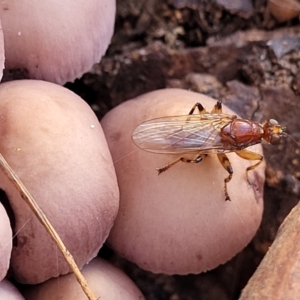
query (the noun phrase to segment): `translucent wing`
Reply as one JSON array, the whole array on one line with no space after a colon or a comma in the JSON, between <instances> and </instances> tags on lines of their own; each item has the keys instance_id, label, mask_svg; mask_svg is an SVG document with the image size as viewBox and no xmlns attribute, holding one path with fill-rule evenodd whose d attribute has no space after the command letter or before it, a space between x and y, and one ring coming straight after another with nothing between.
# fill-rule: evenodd
<instances>
[{"instance_id":1,"label":"translucent wing","mask_svg":"<svg viewBox=\"0 0 300 300\"><path fill-rule=\"evenodd\" d=\"M222 142L220 134L221 129L233 120L237 116L224 114L200 114L198 115L192 115L165 117L147 121L139 125L134 131L132 136L133 140L138 147L150 152L175 154L191 152L200 152L204 154L229 152L236 149L231 145L226 145Z\"/></svg>"}]
</instances>

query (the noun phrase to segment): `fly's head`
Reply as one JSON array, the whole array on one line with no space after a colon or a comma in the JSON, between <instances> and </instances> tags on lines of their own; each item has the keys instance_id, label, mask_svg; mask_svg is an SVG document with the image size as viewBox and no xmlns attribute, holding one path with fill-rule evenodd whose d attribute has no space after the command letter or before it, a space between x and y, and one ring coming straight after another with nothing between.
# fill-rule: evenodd
<instances>
[{"instance_id":1,"label":"fly's head","mask_svg":"<svg viewBox=\"0 0 300 300\"><path fill-rule=\"evenodd\" d=\"M273 145L279 144L282 137L288 136L287 135L286 131L285 133L286 127L279 125L277 121L273 119L270 119L264 123L263 126L264 133L263 138L269 143Z\"/></svg>"}]
</instances>

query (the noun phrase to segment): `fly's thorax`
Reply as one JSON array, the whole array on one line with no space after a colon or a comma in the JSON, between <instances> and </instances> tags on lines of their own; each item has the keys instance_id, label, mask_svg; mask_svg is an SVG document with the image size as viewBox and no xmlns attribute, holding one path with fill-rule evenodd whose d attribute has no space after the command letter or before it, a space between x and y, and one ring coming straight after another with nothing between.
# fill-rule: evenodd
<instances>
[{"instance_id":1,"label":"fly's thorax","mask_svg":"<svg viewBox=\"0 0 300 300\"><path fill-rule=\"evenodd\" d=\"M235 119L229 123L222 128L220 134L223 142L238 148L244 148L254 144L260 143L262 139L264 134L264 130L262 126L257 122L252 121L243 119Z\"/></svg>"}]
</instances>

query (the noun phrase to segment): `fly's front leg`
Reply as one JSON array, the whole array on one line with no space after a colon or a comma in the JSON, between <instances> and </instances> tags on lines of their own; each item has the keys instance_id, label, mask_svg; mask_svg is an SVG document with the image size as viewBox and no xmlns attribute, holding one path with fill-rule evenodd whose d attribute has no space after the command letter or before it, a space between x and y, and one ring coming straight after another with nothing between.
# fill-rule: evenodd
<instances>
[{"instance_id":1,"label":"fly's front leg","mask_svg":"<svg viewBox=\"0 0 300 300\"><path fill-rule=\"evenodd\" d=\"M229 176L224 179L224 185L225 197L225 201L229 201L231 200L228 193L227 187L227 183L232 179L233 171L231 164L228 158L225 153L219 153L221 154L217 154L218 158L220 162L224 168L229 174Z\"/></svg>"},{"instance_id":2,"label":"fly's front leg","mask_svg":"<svg viewBox=\"0 0 300 300\"><path fill-rule=\"evenodd\" d=\"M202 161L203 157L199 154L197 154L194 159L188 159L184 157L181 157L172 162L165 166L161 168L157 168L156 170L158 171L158 175L167 170L171 167L177 163L181 161L181 162L190 163L198 163Z\"/></svg>"},{"instance_id":3,"label":"fly's front leg","mask_svg":"<svg viewBox=\"0 0 300 300\"><path fill-rule=\"evenodd\" d=\"M249 184L251 185L251 184L248 177L248 173L249 171L254 169L259 166L262 162L263 160L263 156L260 154L247 150L248 149L244 149L242 150L236 151L235 153L242 158L249 160L258 160L258 163L255 164L251 166L246 169L246 177Z\"/></svg>"}]
</instances>

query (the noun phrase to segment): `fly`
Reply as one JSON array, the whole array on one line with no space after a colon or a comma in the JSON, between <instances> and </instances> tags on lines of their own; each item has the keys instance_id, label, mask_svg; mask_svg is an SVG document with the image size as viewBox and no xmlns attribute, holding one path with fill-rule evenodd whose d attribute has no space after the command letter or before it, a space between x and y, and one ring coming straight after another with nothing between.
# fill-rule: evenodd
<instances>
[{"instance_id":1,"label":"fly","mask_svg":"<svg viewBox=\"0 0 300 300\"><path fill-rule=\"evenodd\" d=\"M244 149L248 147L260 143L264 141L270 144L278 144L282 136L286 136L285 128L278 124L277 120L271 119L261 124L257 122L239 118L235 115L231 115L222 113L222 104L219 100L209 114L200 103L196 103L191 110L188 115L174 116L152 119L140 124L134 131L132 137L135 144L140 148L146 151L163 154L177 154L182 156L163 167L157 169L159 175L180 161L188 163L200 163L207 154L216 154L220 162L229 175L224 180L225 201L230 199L227 189L227 184L231 180L233 173L232 167L226 153L234 152L242 158L249 160L257 160L259 161L246 169L246 177L248 181L248 171L252 170L259 166L263 160L263 155ZM186 153L194 155L193 159L185 158ZM195 108L198 108L199 114L194 114Z\"/></svg>"}]
</instances>

